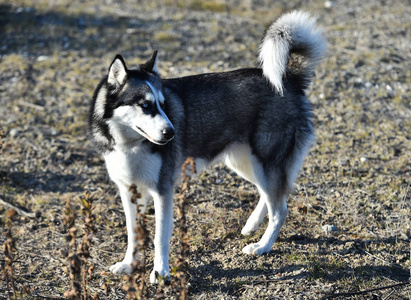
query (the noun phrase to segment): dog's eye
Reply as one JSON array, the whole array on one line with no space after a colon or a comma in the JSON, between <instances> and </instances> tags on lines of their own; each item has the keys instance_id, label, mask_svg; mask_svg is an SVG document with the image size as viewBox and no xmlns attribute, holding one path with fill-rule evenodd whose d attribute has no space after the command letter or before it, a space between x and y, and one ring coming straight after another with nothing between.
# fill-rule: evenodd
<instances>
[{"instance_id":1,"label":"dog's eye","mask_svg":"<svg viewBox=\"0 0 411 300\"><path fill-rule=\"evenodd\" d=\"M150 103L148 102L143 102L140 106L144 109L149 109L150 107Z\"/></svg>"}]
</instances>

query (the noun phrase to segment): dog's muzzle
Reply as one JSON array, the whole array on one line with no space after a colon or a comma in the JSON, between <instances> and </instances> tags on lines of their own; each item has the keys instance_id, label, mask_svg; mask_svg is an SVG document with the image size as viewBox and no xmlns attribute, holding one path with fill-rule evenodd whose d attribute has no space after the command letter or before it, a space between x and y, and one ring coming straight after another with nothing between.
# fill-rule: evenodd
<instances>
[{"instance_id":1,"label":"dog's muzzle","mask_svg":"<svg viewBox=\"0 0 411 300\"><path fill-rule=\"evenodd\" d=\"M165 141L166 139L166 143L167 142L174 138L175 134L175 130L171 127L163 129L162 134Z\"/></svg>"}]
</instances>

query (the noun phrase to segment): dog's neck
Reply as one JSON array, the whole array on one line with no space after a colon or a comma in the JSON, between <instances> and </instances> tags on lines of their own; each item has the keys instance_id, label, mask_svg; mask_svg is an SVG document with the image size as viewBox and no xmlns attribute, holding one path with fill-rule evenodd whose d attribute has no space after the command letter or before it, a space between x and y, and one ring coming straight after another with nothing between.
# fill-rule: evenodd
<instances>
[{"instance_id":1,"label":"dog's neck","mask_svg":"<svg viewBox=\"0 0 411 300\"><path fill-rule=\"evenodd\" d=\"M114 142L113 148L122 151L126 152L133 148L141 146L142 142L147 139L141 135L136 131L128 126L117 122L108 122L109 130L111 135Z\"/></svg>"}]
</instances>

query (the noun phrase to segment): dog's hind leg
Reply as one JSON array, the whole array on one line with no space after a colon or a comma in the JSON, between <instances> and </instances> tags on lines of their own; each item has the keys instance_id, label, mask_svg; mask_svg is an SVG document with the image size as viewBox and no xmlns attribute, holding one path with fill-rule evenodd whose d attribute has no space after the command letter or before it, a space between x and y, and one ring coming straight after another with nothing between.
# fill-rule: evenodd
<instances>
[{"instance_id":1,"label":"dog's hind leg","mask_svg":"<svg viewBox=\"0 0 411 300\"><path fill-rule=\"evenodd\" d=\"M270 251L272 246L275 241L282 226L288 213L285 195L279 195L275 192L267 193L263 191L260 191L261 195L261 200L265 201L267 208L269 221L268 226L264 234L258 243L251 244L243 248L242 251L247 254L261 255Z\"/></svg>"},{"instance_id":2,"label":"dog's hind leg","mask_svg":"<svg viewBox=\"0 0 411 300\"><path fill-rule=\"evenodd\" d=\"M286 198L288 190L287 174L283 173L280 168L266 168L264 172L263 166L259 163L257 163L255 168L256 170L258 165L260 172L255 172L256 184L260 194L260 201L256 209L250 217L245 227L247 229L248 224L254 222L254 218L261 217L261 213L267 211L269 223L265 232L261 239L258 243L251 244L243 248L242 252L249 254L261 255L270 251L272 246L275 241L288 213Z\"/></svg>"},{"instance_id":3,"label":"dog's hind leg","mask_svg":"<svg viewBox=\"0 0 411 300\"><path fill-rule=\"evenodd\" d=\"M256 207L248 219L241 231L241 234L246 236L250 235L256 231L259 227L263 221L267 213L267 208L266 201L262 198L260 198L258 203Z\"/></svg>"},{"instance_id":4,"label":"dog's hind leg","mask_svg":"<svg viewBox=\"0 0 411 300\"><path fill-rule=\"evenodd\" d=\"M258 161L251 153L250 147L243 145L238 145L228 152L226 157L225 162L228 167L234 171L239 175L250 182L254 184L258 187L259 186L257 178L260 178L259 174L263 172L261 164ZM256 207L248 219L245 225L242 229L241 233L244 235L250 235L256 231L259 227L263 221L267 213L267 208L265 199L261 197Z\"/></svg>"},{"instance_id":5,"label":"dog's hind leg","mask_svg":"<svg viewBox=\"0 0 411 300\"><path fill-rule=\"evenodd\" d=\"M275 241L288 213L286 201L287 195L291 190L294 182L303 163L303 159L308 151L309 146L313 137L304 133L303 137L297 139L301 141L291 154L283 160L281 164L268 164L264 166L258 162L255 164L260 166L261 172L255 172L256 184L261 196L260 202L264 200L268 214L268 226L259 243L251 244L243 248L243 253L260 255L269 252L272 246ZM255 166L254 169L259 170Z\"/></svg>"}]
</instances>

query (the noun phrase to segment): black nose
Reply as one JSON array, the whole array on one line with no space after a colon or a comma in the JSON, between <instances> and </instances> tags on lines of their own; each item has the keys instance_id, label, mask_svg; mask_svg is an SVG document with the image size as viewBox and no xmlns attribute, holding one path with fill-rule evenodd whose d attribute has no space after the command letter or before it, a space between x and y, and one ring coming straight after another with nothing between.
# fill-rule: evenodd
<instances>
[{"instance_id":1,"label":"black nose","mask_svg":"<svg viewBox=\"0 0 411 300\"><path fill-rule=\"evenodd\" d=\"M165 139L170 140L175 136L175 132L173 128L167 128L163 129L162 133Z\"/></svg>"}]
</instances>

